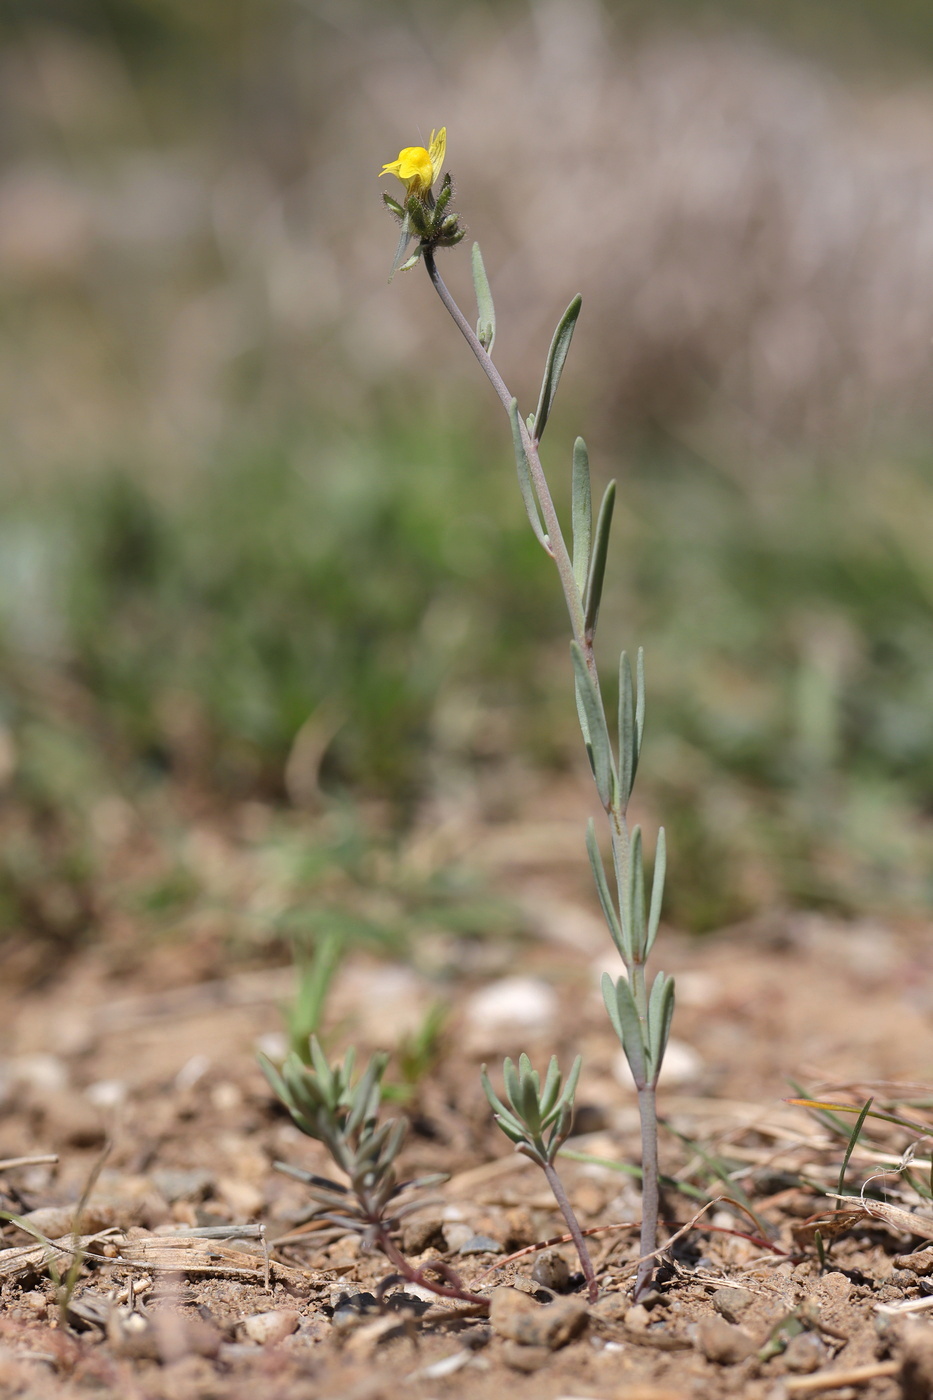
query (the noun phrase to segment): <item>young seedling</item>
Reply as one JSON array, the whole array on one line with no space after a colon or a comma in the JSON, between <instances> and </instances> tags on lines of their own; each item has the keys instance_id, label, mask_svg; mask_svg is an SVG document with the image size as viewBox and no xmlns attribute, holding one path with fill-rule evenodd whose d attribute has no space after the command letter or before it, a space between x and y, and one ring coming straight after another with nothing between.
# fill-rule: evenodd
<instances>
[{"instance_id":1,"label":"young seedling","mask_svg":"<svg viewBox=\"0 0 933 1400\"><path fill-rule=\"evenodd\" d=\"M571 1130L574 1096L582 1062L580 1055L575 1060L564 1089L556 1055L552 1056L543 1087L526 1054L521 1054L517 1068L510 1058L505 1059L503 1067L505 1090L509 1103L508 1108L493 1090L484 1064L482 1071L483 1088L501 1129L516 1145L517 1151L529 1157L541 1167L563 1215L577 1251L591 1303L598 1297L598 1287L584 1236L554 1165L554 1159Z\"/></svg>"},{"instance_id":2,"label":"young seedling","mask_svg":"<svg viewBox=\"0 0 933 1400\"><path fill-rule=\"evenodd\" d=\"M536 410L525 419L491 357L496 331L495 307L479 246L474 243L472 265L479 318L474 331L437 271L435 252L463 237L455 214L449 211L453 183L447 173L436 201L431 190L440 176L446 150L446 128L430 141L430 148L408 147L380 173L396 175L405 187L405 206L384 195L387 206L402 224L399 250L391 273L422 260L436 292L482 368L509 417L522 499L535 537L557 569L571 625L571 658L578 716L599 799L607 818L616 893L611 892L594 826L590 822L586 844L602 909L626 972L615 981L606 973L602 988L607 1010L627 1058L638 1095L642 1140L642 1204L641 1259L635 1281L635 1299L645 1293L653 1277L658 1225L659 1185L656 1087L667 1043L674 1006L674 980L659 971L649 989L645 969L659 926L665 870L664 833L659 831L650 900L647 907L640 828L629 829L626 815L639 760L645 719L644 675L641 650L634 671L625 652L619 666L618 739L614 753L594 650L615 494L614 481L606 488L594 527L588 454L582 438L575 439L572 468L572 541L568 550L539 455L539 445L547 424L582 302L575 296L558 324L549 351ZM420 239L414 253L406 258L409 242Z\"/></svg>"},{"instance_id":3,"label":"young seedling","mask_svg":"<svg viewBox=\"0 0 933 1400\"><path fill-rule=\"evenodd\" d=\"M358 1079L354 1080L354 1049L349 1049L342 1064L329 1064L315 1036L310 1041L311 1065L306 1066L295 1052L289 1053L280 1072L265 1055L259 1055L260 1065L273 1091L288 1110L300 1130L323 1144L348 1184L321 1177L285 1163L275 1162L276 1168L303 1182L320 1208L316 1218L360 1235L366 1244L377 1246L398 1271L382 1285L401 1279L420 1284L439 1295L486 1306L482 1298L465 1290L454 1270L440 1260L418 1268L409 1263L392 1239L392 1232L407 1214L425 1204L415 1193L444 1179L436 1175L398 1182L395 1163L407 1130L406 1121L391 1119L378 1123L382 1079L389 1056L377 1052Z\"/></svg>"}]
</instances>

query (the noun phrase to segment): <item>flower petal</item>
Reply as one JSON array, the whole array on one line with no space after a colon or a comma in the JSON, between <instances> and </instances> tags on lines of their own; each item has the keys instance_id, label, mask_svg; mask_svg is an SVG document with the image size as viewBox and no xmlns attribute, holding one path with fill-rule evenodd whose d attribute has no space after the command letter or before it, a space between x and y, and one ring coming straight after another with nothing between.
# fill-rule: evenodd
<instances>
[{"instance_id":1,"label":"flower petal","mask_svg":"<svg viewBox=\"0 0 933 1400\"><path fill-rule=\"evenodd\" d=\"M446 127L442 127L437 133L432 130L429 146L429 155L432 171L432 186L439 177L446 153Z\"/></svg>"}]
</instances>

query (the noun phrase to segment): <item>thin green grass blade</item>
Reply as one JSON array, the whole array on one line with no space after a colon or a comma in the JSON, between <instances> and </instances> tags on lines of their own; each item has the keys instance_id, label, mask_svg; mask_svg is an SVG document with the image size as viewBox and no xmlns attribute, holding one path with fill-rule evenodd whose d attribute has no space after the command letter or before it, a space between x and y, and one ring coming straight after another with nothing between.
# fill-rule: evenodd
<instances>
[{"instance_id":1,"label":"thin green grass blade","mask_svg":"<svg viewBox=\"0 0 933 1400\"><path fill-rule=\"evenodd\" d=\"M838 1195L844 1195L845 1176L852 1153L859 1137L866 1118L871 1108L873 1098L869 1098L865 1103L859 1114L845 1151L840 1171L837 1190Z\"/></svg>"},{"instance_id":2,"label":"thin green grass blade","mask_svg":"<svg viewBox=\"0 0 933 1400\"><path fill-rule=\"evenodd\" d=\"M582 1163L597 1165L622 1174L628 1175L640 1180L643 1174L641 1167L634 1164L620 1162L573 1149L562 1147L558 1153L561 1157ZM698 1188L670 1176L662 1175L658 1179L665 1188L677 1191L691 1199L701 1203L709 1203L710 1196Z\"/></svg>"},{"instance_id":3,"label":"thin green grass blade","mask_svg":"<svg viewBox=\"0 0 933 1400\"><path fill-rule=\"evenodd\" d=\"M765 1239L770 1239L775 1231L763 1221L756 1212L748 1195L732 1175L733 1167L725 1160L707 1151L698 1142L674 1127L669 1120L659 1117L658 1124L676 1137L695 1155L704 1163L713 1178L723 1183L742 1209L746 1211Z\"/></svg>"},{"instance_id":4,"label":"thin green grass blade","mask_svg":"<svg viewBox=\"0 0 933 1400\"><path fill-rule=\"evenodd\" d=\"M795 1081L787 1080L801 1097L783 1100L791 1106L799 1106L810 1109L817 1117L841 1136L848 1138L850 1130L845 1122L835 1117L835 1113L858 1113L857 1106L814 1100L803 1096L803 1091ZM919 1133L925 1137L933 1136L933 1125L879 1110L872 1110L865 1116L891 1123Z\"/></svg>"}]
</instances>

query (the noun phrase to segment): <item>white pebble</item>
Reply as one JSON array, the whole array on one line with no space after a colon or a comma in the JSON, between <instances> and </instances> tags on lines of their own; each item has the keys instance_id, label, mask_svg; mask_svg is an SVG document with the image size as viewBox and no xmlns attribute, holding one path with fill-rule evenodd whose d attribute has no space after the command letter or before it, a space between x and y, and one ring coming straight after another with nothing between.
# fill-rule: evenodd
<instances>
[{"instance_id":1,"label":"white pebble","mask_svg":"<svg viewBox=\"0 0 933 1400\"><path fill-rule=\"evenodd\" d=\"M500 980L473 994L466 1003L466 1036L469 1047L476 1051L506 1049L514 1054L523 1049L524 1037L545 1035L552 1031L558 1010L558 998L553 988L543 981L524 977L512 977Z\"/></svg>"}]
</instances>

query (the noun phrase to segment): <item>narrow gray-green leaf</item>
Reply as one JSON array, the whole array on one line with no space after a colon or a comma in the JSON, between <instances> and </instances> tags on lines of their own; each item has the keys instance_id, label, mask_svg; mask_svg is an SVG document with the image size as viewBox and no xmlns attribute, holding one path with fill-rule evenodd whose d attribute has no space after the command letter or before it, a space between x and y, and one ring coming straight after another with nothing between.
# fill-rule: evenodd
<instances>
[{"instance_id":1,"label":"narrow gray-green leaf","mask_svg":"<svg viewBox=\"0 0 933 1400\"><path fill-rule=\"evenodd\" d=\"M645 958L650 954L656 938L660 920L666 871L666 838L663 826L658 833L652 882L652 892L648 920L645 950Z\"/></svg>"},{"instance_id":2,"label":"narrow gray-green leaf","mask_svg":"<svg viewBox=\"0 0 933 1400\"><path fill-rule=\"evenodd\" d=\"M636 685L635 729L636 737L636 766L641 751L645 720L645 688L644 649L640 646L637 653ZM633 781L635 775L633 771Z\"/></svg>"},{"instance_id":3,"label":"narrow gray-green leaf","mask_svg":"<svg viewBox=\"0 0 933 1400\"><path fill-rule=\"evenodd\" d=\"M264 1053L260 1052L257 1057L261 1069L274 1094L286 1108L290 1106L290 1094L281 1075L278 1070Z\"/></svg>"},{"instance_id":4,"label":"narrow gray-green leaf","mask_svg":"<svg viewBox=\"0 0 933 1400\"><path fill-rule=\"evenodd\" d=\"M552 1054L540 1099L542 1116L546 1118L557 1103L560 1092L561 1078L557 1056Z\"/></svg>"},{"instance_id":5,"label":"narrow gray-green leaf","mask_svg":"<svg viewBox=\"0 0 933 1400\"><path fill-rule=\"evenodd\" d=\"M529 1072L521 1076L521 1101L519 1107L521 1117L533 1136L538 1134L541 1126L541 1120L538 1076Z\"/></svg>"},{"instance_id":6,"label":"narrow gray-green leaf","mask_svg":"<svg viewBox=\"0 0 933 1400\"><path fill-rule=\"evenodd\" d=\"M655 1084L660 1072L668 1040L673 1015L675 995L674 979L660 971L654 981L649 1001L649 1035L650 1039L651 1081Z\"/></svg>"},{"instance_id":7,"label":"narrow gray-green leaf","mask_svg":"<svg viewBox=\"0 0 933 1400\"><path fill-rule=\"evenodd\" d=\"M502 1114L495 1114L496 1122L500 1128L510 1140L517 1144L525 1143L527 1134L523 1126L510 1116L506 1117Z\"/></svg>"},{"instance_id":8,"label":"narrow gray-green leaf","mask_svg":"<svg viewBox=\"0 0 933 1400\"><path fill-rule=\"evenodd\" d=\"M591 485L588 454L584 440L578 436L573 447L572 493L573 573L582 600L586 588L592 542L592 508Z\"/></svg>"},{"instance_id":9,"label":"narrow gray-green leaf","mask_svg":"<svg viewBox=\"0 0 933 1400\"><path fill-rule=\"evenodd\" d=\"M562 1110L572 1108L575 1094L582 1066L582 1056L577 1054L566 1083L558 1101L558 1104Z\"/></svg>"},{"instance_id":10,"label":"narrow gray-green leaf","mask_svg":"<svg viewBox=\"0 0 933 1400\"><path fill-rule=\"evenodd\" d=\"M585 597L585 631L590 637L595 633L603 587L610 531L616 491L616 484L614 480L609 482L604 493L598 514Z\"/></svg>"},{"instance_id":11,"label":"narrow gray-green leaf","mask_svg":"<svg viewBox=\"0 0 933 1400\"><path fill-rule=\"evenodd\" d=\"M551 409L582 303L582 298L578 294L569 305L555 331L549 351L538 404L534 419L533 437L536 442L541 440Z\"/></svg>"},{"instance_id":12,"label":"narrow gray-green leaf","mask_svg":"<svg viewBox=\"0 0 933 1400\"><path fill-rule=\"evenodd\" d=\"M571 644L572 661L579 700L585 715L590 748L591 760L598 793L604 806L608 808L613 797L614 767L610 741L601 699L586 664L581 648L574 640Z\"/></svg>"},{"instance_id":13,"label":"narrow gray-green leaf","mask_svg":"<svg viewBox=\"0 0 933 1400\"><path fill-rule=\"evenodd\" d=\"M635 718L635 701L632 671L627 653L623 651L620 658L618 708L618 728L619 800L624 813L632 791L638 760Z\"/></svg>"},{"instance_id":14,"label":"narrow gray-green leaf","mask_svg":"<svg viewBox=\"0 0 933 1400\"><path fill-rule=\"evenodd\" d=\"M501 1126L506 1122L510 1123L519 1137L524 1135L522 1126L514 1115L509 1111L493 1089L484 1065L481 1072L481 1081L484 1092L491 1107Z\"/></svg>"},{"instance_id":15,"label":"narrow gray-green leaf","mask_svg":"<svg viewBox=\"0 0 933 1400\"><path fill-rule=\"evenodd\" d=\"M399 241L388 279L390 284L396 273L406 261L408 246L414 235L411 229L409 216L406 211L402 222Z\"/></svg>"},{"instance_id":16,"label":"narrow gray-green leaf","mask_svg":"<svg viewBox=\"0 0 933 1400\"><path fill-rule=\"evenodd\" d=\"M647 1082L647 1060L641 1025L629 985L624 976L615 981L605 972L602 979L603 998L611 1021L628 1060L637 1087L643 1087Z\"/></svg>"},{"instance_id":17,"label":"narrow gray-green leaf","mask_svg":"<svg viewBox=\"0 0 933 1400\"><path fill-rule=\"evenodd\" d=\"M631 936L635 959L643 963L646 957L646 936L645 889L642 834L640 826L636 826L632 833L628 868L631 880L631 904L632 927Z\"/></svg>"},{"instance_id":18,"label":"narrow gray-green leaf","mask_svg":"<svg viewBox=\"0 0 933 1400\"><path fill-rule=\"evenodd\" d=\"M588 823L586 837L587 850L593 872L598 895L611 936L617 948L624 960L630 960L630 949L626 948L621 925L614 904L597 841L594 822L591 817Z\"/></svg>"},{"instance_id":19,"label":"narrow gray-green leaf","mask_svg":"<svg viewBox=\"0 0 933 1400\"><path fill-rule=\"evenodd\" d=\"M521 1084L519 1072L510 1057L506 1057L503 1064L503 1075L505 1088L511 1107L519 1117L521 1113Z\"/></svg>"},{"instance_id":20,"label":"narrow gray-green leaf","mask_svg":"<svg viewBox=\"0 0 933 1400\"><path fill-rule=\"evenodd\" d=\"M334 1088L334 1076L318 1040L316 1035L312 1035L310 1041L310 1050L313 1067L320 1081L322 1092L325 1098L331 1101ZM290 1066L291 1060L290 1055L285 1065ZM300 1062L296 1055L295 1060L300 1066Z\"/></svg>"},{"instance_id":21,"label":"narrow gray-green leaf","mask_svg":"<svg viewBox=\"0 0 933 1400\"><path fill-rule=\"evenodd\" d=\"M517 402L513 397L510 405L509 412L512 429L513 445L521 494L529 520L535 535L542 547L549 552L549 545L541 520L539 508L532 481L530 467L523 440Z\"/></svg>"},{"instance_id":22,"label":"narrow gray-green leaf","mask_svg":"<svg viewBox=\"0 0 933 1400\"><path fill-rule=\"evenodd\" d=\"M472 247L472 272L478 312L477 335L487 354L491 355L495 337L496 327L495 308L479 245L475 241Z\"/></svg>"}]
</instances>

